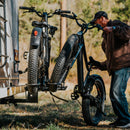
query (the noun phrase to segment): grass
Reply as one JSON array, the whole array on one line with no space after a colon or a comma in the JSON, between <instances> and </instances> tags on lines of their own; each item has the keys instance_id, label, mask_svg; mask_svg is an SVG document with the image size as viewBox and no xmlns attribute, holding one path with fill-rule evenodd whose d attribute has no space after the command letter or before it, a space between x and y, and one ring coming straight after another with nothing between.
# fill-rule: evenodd
<instances>
[{"instance_id":1,"label":"grass","mask_svg":"<svg viewBox=\"0 0 130 130\"><path fill-rule=\"evenodd\" d=\"M107 113L107 117L104 117L97 127L87 126L83 119L81 105L76 101L74 101L70 100L70 95L72 91L73 87L61 92L61 91L54 93L58 96L64 98L68 100L68 102L64 102L57 99L55 99L55 104L52 99L52 98L49 93L44 93L40 92L39 95L39 103L37 104L19 104L15 107L14 105L1 105L0 108L0 127L2 130L7 129L20 129L18 130L25 129L36 129L55 130L73 130L77 129L80 130L89 129L94 130L101 129L99 130L109 129L114 130L117 128L111 128L107 125L112 121L114 121L116 117L115 116L113 112L112 107L108 99L105 103L106 107L105 108L105 112ZM80 97L79 102L81 102L81 98ZM130 111L130 107L129 105L129 109ZM18 97L20 97L19 94Z\"/></svg>"}]
</instances>

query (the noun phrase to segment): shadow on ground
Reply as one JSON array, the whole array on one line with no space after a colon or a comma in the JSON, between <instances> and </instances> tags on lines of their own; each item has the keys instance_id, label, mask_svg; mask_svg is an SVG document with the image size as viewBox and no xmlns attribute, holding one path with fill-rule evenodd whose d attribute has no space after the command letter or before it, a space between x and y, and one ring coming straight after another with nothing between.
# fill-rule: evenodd
<instances>
[{"instance_id":1,"label":"shadow on ground","mask_svg":"<svg viewBox=\"0 0 130 130\"><path fill-rule=\"evenodd\" d=\"M47 128L48 125L52 123L61 127L64 128L85 129L83 128L87 129L87 126L86 125L82 117L81 106L76 102L69 101L68 103L53 105L55 104L49 104L40 106L36 105L32 105L18 104L19 105L15 108L14 106L12 109L8 109L1 112L0 115L0 128L14 128L18 127L23 128L32 128L32 129L36 128L40 129ZM106 105L105 110L105 111L108 115L102 119L105 121L113 121L115 118L114 114L113 114L111 105ZM108 125L100 124L96 128L96 129L101 128L110 128ZM90 127L88 128L89 130L90 128ZM94 128L93 126L92 128Z\"/></svg>"}]
</instances>

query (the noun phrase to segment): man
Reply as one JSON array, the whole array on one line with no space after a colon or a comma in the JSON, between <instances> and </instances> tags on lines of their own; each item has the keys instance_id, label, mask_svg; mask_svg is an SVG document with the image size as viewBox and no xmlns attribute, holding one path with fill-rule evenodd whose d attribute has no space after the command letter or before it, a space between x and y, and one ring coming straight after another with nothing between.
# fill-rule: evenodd
<instances>
[{"instance_id":1,"label":"man","mask_svg":"<svg viewBox=\"0 0 130 130\"><path fill-rule=\"evenodd\" d=\"M125 95L125 91L127 86L127 82L130 76L130 26L118 20L116 20L112 21L108 19L108 17L107 13L103 11L100 11L96 13L94 19L90 22L92 23L101 25L103 29L103 37L102 48L105 53L106 57L106 61L102 62L99 62L95 60L92 58L90 60L96 68L100 69L101 70L108 70L110 76L111 74L112 76L110 91L110 98L112 103L113 109L118 118L117 119L115 122L111 123L110 122L110 126L114 126L122 128L126 128L130 127L130 115L128 112L128 105L127 100Z\"/></svg>"}]
</instances>

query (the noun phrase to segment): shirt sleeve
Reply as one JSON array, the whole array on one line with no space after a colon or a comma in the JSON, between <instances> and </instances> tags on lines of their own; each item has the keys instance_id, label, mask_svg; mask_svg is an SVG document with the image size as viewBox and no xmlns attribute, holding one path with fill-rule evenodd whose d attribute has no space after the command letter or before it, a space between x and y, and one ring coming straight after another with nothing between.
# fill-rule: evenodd
<instances>
[{"instance_id":1,"label":"shirt sleeve","mask_svg":"<svg viewBox=\"0 0 130 130\"><path fill-rule=\"evenodd\" d=\"M116 36L120 39L126 41L128 41L130 38L130 26L129 26L126 24L118 20L116 20L113 22L113 26L115 26L115 29L113 31L115 36Z\"/></svg>"}]
</instances>

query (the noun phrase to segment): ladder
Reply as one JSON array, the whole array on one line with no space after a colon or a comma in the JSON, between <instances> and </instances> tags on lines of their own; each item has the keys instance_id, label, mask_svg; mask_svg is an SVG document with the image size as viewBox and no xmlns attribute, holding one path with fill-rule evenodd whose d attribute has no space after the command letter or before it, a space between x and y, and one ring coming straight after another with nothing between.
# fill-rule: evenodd
<instances>
[{"instance_id":1,"label":"ladder","mask_svg":"<svg viewBox=\"0 0 130 130\"><path fill-rule=\"evenodd\" d=\"M6 16L6 0L0 0L0 8L3 8L3 16L0 16L0 63L1 61L1 57L4 57L5 59L4 63L1 65L0 64L0 68L4 67L6 65L8 56L7 55L7 42L6 31L7 33L6 28L6 21L7 23ZM2 29L4 32L4 46L5 54L3 54L5 55L1 54L1 42L2 32L1 34ZM2 22L4 22L4 27L2 26Z\"/></svg>"}]
</instances>

